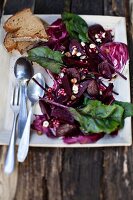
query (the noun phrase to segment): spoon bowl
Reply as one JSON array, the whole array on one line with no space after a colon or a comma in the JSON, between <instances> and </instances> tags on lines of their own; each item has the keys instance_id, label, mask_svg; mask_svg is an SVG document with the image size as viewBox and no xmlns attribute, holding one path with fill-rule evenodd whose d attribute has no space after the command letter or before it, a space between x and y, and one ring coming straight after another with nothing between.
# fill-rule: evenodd
<instances>
[{"instance_id":1,"label":"spoon bowl","mask_svg":"<svg viewBox=\"0 0 133 200\"><path fill-rule=\"evenodd\" d=\"M28 153L30 138L30 128L32 113L32 108L36 102L37 103L39 100L39 98L44 96L44 91L41 87L45 88L45 82L44 78L41 73L36 73L29 82L27 89L27 95L29 99L31 102L31 108L30 108L26 124L23 132L22 137L19 144L18 152L17 157L19 162L23 162L25 160ZM42 87L39 86L40 84ZM34 81L35 80L37 81Z\"/></svg>"},{"instance_id":2,"label":"spoon bowl","mask_svg":"<svg viewBox=\"0 0 133 200\"><path fill-rule=\"evenodd\" d=\"M44 78L41 73L38 73L34 75L30 81L27 88L27 94L28 98L33 104L36 103L39 99L39 97L43 97L44 93L44 91L39 85L39 84L44 87L45 87L45 82ZM35 83L37 82L40 84ZM36 82L34 80L35 78Z\"/></svg>"},{"instance_id":3,"label":"spoon bowl","mask_svg":"<svg viewBox=\"0 0 133 200\"><path fill-rule=\"evenodd\" d=\"M18 58L15 64L14 68L14 72L15 76L19 82L20 88L20 110L18 118L18 137L21 138L25 125L27 118L27 114L26 99L26 95L27 81L32 77L34 72L33 69L31 62L25 57L21 57L19 58Z\"/></svg>"},{"instance_id":4,"label":"spoon bowl","mask_svg":"<svg viewBox=\"0 0 133 200\"><path fill-rule=\"evenodd\" d=\"M24 80L29 80L33 75L33 68L31 62L25 57L21 57L19 58L18 58L15 64L14 69L14 73L17 79L21 81Z\"/></svg>"}]
</instances>

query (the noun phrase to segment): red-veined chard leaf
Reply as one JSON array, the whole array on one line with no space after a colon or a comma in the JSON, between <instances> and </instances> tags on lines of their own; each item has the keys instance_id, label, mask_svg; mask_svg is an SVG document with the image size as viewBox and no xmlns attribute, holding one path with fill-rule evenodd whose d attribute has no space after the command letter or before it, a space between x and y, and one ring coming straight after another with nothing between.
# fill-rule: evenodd
<instances>
[{"instance_id":1,"label":"red-veined chard leaf","mask_svg":"<svg viewBox=\"0 0 133 200\"><path fill-rule=\"evenodd\" d=\"M28 51L28 59L35 62L39 64L43 67L50 70L51 72L55 73L59 73L60 71L60 69L63 63L62 59L63 55L58 51L54 51L47 47L36 47L38 48L34 48Z\"/></svg>"}]
</instances>

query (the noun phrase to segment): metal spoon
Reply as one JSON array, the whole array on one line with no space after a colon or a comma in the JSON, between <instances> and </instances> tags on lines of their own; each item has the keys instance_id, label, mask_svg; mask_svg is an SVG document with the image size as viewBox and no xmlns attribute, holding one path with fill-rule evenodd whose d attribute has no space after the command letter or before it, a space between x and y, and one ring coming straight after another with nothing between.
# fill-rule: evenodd
<instances>
[{"instance_id":1,"label":"metal spoon","mask_svg":"<svg viewBox=\"0 0 133 200\"><path fill-rule=\"evenodd\" d=\"M35 79L43 88L45 87L45 83L44 78L41 73L38 73L34 75L30 81L27 88L27 95L29 99L31 102L31 108L30 108L26 124L23 132L22 137L19 144L18 152L17 157L19 162L23 162L25 159L28 153L30 137L30 128L32 113L32 109L35 103L38 102L39 98L44 96L44 90L32 79Z\"/></svg>"},{"instance_id":2,"label":"metal spoon","mask_svg":"<svg viewBox=\"0 0 133 200\"><path fill-rule=\"evenodd\" d=\"M33 75L33 68L31 62L25 57L22 57L18 58L15 64L14 69L14 73L16 77L19 81L20 87L20 110L18 118L18 137L21 138L22 136L23 131L26 123L27 118L27 114L26 99L26 94L27 82Z\"/></svg>"}]
</instances>

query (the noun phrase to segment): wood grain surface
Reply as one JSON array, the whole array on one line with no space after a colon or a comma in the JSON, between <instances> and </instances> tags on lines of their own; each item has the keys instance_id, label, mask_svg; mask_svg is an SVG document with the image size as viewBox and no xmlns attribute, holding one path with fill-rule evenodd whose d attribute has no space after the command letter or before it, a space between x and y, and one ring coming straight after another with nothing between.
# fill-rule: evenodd
<instances>
[{"instance_id":1,"label":"wood grain surface","mask_svg":"<svg viewBox=\"0 0 133 200\"><path fill-rule=\"evenodd\" d=\"M6 149L6 147L0 147L0 200L133 200L133 146L130 147L95 148L74 149L74 148L69 149L61 148L30 148L27 160L22 164L16 164L15 172L9 177L3 173L3 166ZM34 12L43 14L52 13L61 13L65 10L80 14L111 15L122 16L126 16L128 40L130 56L130 68L131 90L131 96L133 101L133 29L133 0L59 0L55 1L49 0L11 0L13 1L7 0L5 7L5 14L11 14L25 7L31 7Z\"/></svg>"}]
</instances>

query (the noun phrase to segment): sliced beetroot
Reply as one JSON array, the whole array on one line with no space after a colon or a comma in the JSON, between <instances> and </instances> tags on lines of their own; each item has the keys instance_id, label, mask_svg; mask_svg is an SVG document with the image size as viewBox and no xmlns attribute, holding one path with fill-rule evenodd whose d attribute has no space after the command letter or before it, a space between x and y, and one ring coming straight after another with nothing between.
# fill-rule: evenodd
<instances>
[{"instance_id":1,"label":"sliced beetroot","mask_svg":"<svg viewBox=\"0 0 133 200\"><path fill-rule=\"evenodd\" d=\"M77 95L74 95L78 98L80 98L86 90L90 81L91 80L86 80L88 81L81 82L79 85L79 90Z\"/></svg>"},{"instance_id":2,"label":"sliced beetroot","mask_svg":"<svg viewBox=\"0 0 133 200\"><path fill-rule=\"evenodd\" d=\"M67 75L64 75L63 79L62 77L62 85L64 89L67 94L67 95L71 97L72 93L70 82Z\"/></svg>"},{"instance_id":3,"label":"sliced beetroot","mask_svg":"<svg viewBox=\"0 0 133 200\"><path fill-rule=\"evenodd\" d=\"M94 44L90 43L86 45L86 53L88 62L92 65L90 66L97 65L102 61L102 60L100 56L99 55L99 48Z\"/></svg>"},{"instance_id":4,"label":"sliced beetroot","mask_svg":"<svg viewBox=\"0 0 133 200\"><path fill-rule=\"evenodd\" d=\"M122 72L126 64L129 59L128 49L126 44L118 42L112 42L105 44L100 47L100 48L102 52L111 62L112 64L113 62L114 67L117 71Z\"/></svg>"},{"instance_id":5,"label":"sliced beetroot","mask_svg":"<svg viewBox=\"0 0 133 200\"><path fill-rule=\"evenodd\" d=\"M69 49L69 42L70 44L69 38L67 38L63 41L59 41L55 43L54 44L52 49L56 51L67 52Z\"/></svg>"},{"instance_id":6,"label":"sliced beetroot","mask_svg":"<svg viewBox=\"0 0 133 200\"><path fill-rule=\"evenodd\" d=\"M114 137L118 135L118 130L115 131L110 134L113 138Z\"/></svg>"},{"instance_id":7,"label":"sliced beetroot","mask_svg":"<svg viewBox=\"0 0 133 200\"><path fill-rule=\"evenodd\" d=\"M89 58L81 60L82 59L78 59L71 57L72 58L64 56L63 59L64 62L67 67L74 67L81 68L79 67L84 68L88 68L89 71L94 72L92 71L97 71L98 64L101 63L96 61L98 60L90 58Z\"/></svg>"},{"instance_id":8,"label":"sliced beetroot","mask_svg":"<svg viewBox=\"0 0 133 200\"><path fill-rule=\"evenodd\" d=\"M90 79L92 80L89 80L87 88L87 92L90 96L95 97L99 95L99 90L97 82L95 79Z\"/></svg>"},{"instance_id":9,"label":"sliced beetroot","mask_svg":"<svg viewBox=\"0 0 133 200\"><path fill-rule=\"evenodd\" d=\"M85 47L83 47L79 41L75 39L71 40L69 47L69 50L73 56L74 52L75 52L75 56L77 51L78 54L78 51L81 55L79 56L84 55L86 55L85 51Z\"/></svg>"},{"instance_id":10,"label":"sliced beetroot","mask_svg":"<svg viewBox=\"0 0 133 200\"><path fill-rule=\"evenodd\" d=\"M100 99L103 103L109 105L110 103L111 105L114 100L113 94L111 93L113 93L113 89L114 87L113 83L109 83L109 86L104 89L103 88L102 95L101 94Z\"/></svg>"},{"instance_id":11,"label":"sliced beetroot","mask_svg":"<svg viewBox=\"0 0 133 200\"><path fill-rule=\"evenodd\" d=\"M50 108L49 104L48 104L44 101L43 100L39 100L39 103L42 113L47 116L47 119L50 119L51 112L51 108Z\"/></svg>"},{"instance_id":12,"label":"sliced beetroot","mask_svg":"<svg viewBox=\"0 0 133 200\"><path fill-rule=\"evenodd\" d=\"M51 116L52 116L59 119L60 120L73 124L74 123L74 119L70 112L66 109L64 108L57 107L53 107L51 114Z\"/></svg>"},{"instance_id":13,"label":"sliced beetroot","mask_svg":"<svg viewBox=\"0 0 133 200\"><path fill-rule=\"evenodd\" d=\"M80 61L82 60L71 57L64 56L63 59L64 63L68 66L66 67L70 66L69 67L75 66L73 67L87 67L88 65L87 60Z\"/></svg>"},{"instance_id":14,"label":"sliced beetroot","mask_svg":"<svg viewBox=\"0 0 133 200\"><path fill-rule=\"evenodd\" d=\"M104 136L104 133L100 133L102 134L91 134L87 136L82 135L80 134L79 136L71 137L64 137L63 140L65 143L70 144L78 143L83 144L93 143L96 142Z\"/></svg>"},{"instance_id":15,"label":"sliced beetroot","mask_svg":"<svg viewBox=\"0 0 133 200\"><path fill-rule=\"evenodd\" d=\"M112 73L109 65L107 60L106 60L102 62L98 65L98 70L102 77L108 79L112 79Z\"/></svg>"},{"instance_id":16,"label":"sliced beetroot","mask_svg":"<svg viewBox=\"0 0 133 200\"><path fill-rule=\"evenodd\" d=\"M69 100L69 96L68 95L62 96L64 95L60 95L56 98L56 102L62 104L68 103L66 102Z\"/></svg>"},{"instance_id":17,"label":"sliced beetroot","mask_svg":"<svg viewBox=\"0 0 133 200\"><path fill-rule=\"evenodd\" d=\"M76 78L79 83L80 80L80 75L79 71L75 68L68 68L66 72L70 78Z\"/></svg>"},{"instance_id":18,"label":"sliced beetroot","mask_svg":"<svg viewBox=\"0 0 133 200\"><path fill-rule=\"evenodd\" d=\"M74 136L79 134L80 132L75 125L69 124L63 124L59 126L56 131L57 136L69 136L73 135Z\"/></svg>"},{"instance_id":19,"label":"sliced beetroot","mask_svg":"<svg viewBox=\"0 0 133 200\"><path fill-rule=\"evenodd\" d=\"M32 123L31 126L32 129L35 130L40 133L44 133L48 132L48 127L44 127L43 124L44 121L47 120L46 116L44 115L35 115L35 118Z\"/></svg>"},{"instance_id":20,"label":"sliced beetroot","mask_svg":"<svg viewBox=\"0 0 133 200\"><path fill-rule=\"evenodd\" d=\"M90 26L89 25L88 32L89 37L94 39L95 41L95 34L97 34L101 32L104 32L105 31L103 27L99 24L95 24Z\"/></svg>"},{"instance_id":21,"label":"sliced beetroot","mask_svg":"<svg viewBox=\"0 0 133 200\"><path fill-rule=\"evenodd\" d=\"M100 24L97 24L90 26L88 30L88 35L91 40L95 43L99 45L109 42L112 42L112 38L113 38L110 30L105 30Z\"/></svg>"}]
</instances>

